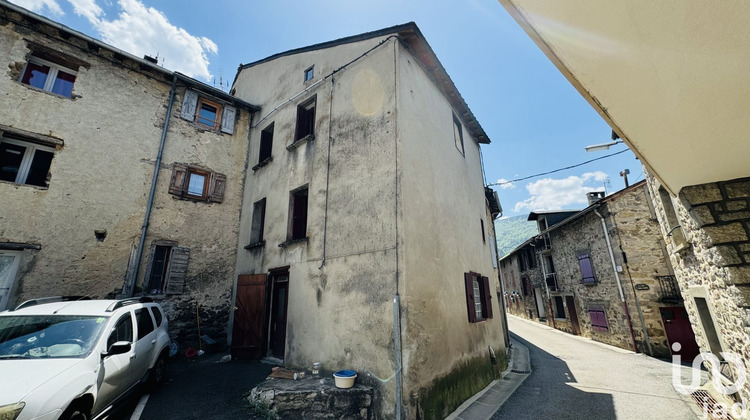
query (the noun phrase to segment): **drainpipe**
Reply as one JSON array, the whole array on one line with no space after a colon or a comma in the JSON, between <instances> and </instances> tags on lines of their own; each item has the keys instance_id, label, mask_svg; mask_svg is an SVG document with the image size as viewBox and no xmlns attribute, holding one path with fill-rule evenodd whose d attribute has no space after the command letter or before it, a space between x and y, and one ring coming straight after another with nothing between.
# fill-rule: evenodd
<instances>
[{"instance_id":1,"label":"drainpipe","mask_svg":"<svg viewBox=\"0 0 750 420\"><path fill-rule=\"evenodd\" d=\"M399 266L400 262L399 247L399 228L398 221L399 199L399 156L398 143L399 139L398 120L400 117L398 111L398 102L400 85L398 75L398 41L393 41L394 65L394 91L395 95L394 108L395 113L394 126L394 189L395 193L394 202L395 248L395 292L393 300L394 318L394 358L396 386L396 420L402 419L402 400L403 380L401 371L402 366L401 330L400 317L401 310L399 289L400 285L399 278Z\"/></svg>"},{"instance_id":2,"label":"drainpipe","mask_svg":"<svg viewBox=\"0 0 750 420\"><path fill-rule=\"evenodd\" d=\"M627 303L625 299L621 281L617 269L616 263L607 228L605 218L600 214L598 210L594 210L595 213L601 220L607 246L611 260L614 274L618 288L619 294L626 316L628 327L630 332L631 340L634 352L638 352L633 329L630 315Z\"/></svg>"},{"instance_id":3,"label":"drainpipe","mask_svg":"<svg viewBox=\"0 0 750 420\"><path fill-rule=\"evenodd\" d=\"M134 293L143 253L143 249L149 224L150 216L153 205L158 176L162 159L163 151L168 130L173 105L174 101L178 77L175 72L173 79L168 106L156 161L147 205L138 248L137 257L131 281L129 285L130 289L127 294L132 297Z\"/></svg>"}]
</instances>

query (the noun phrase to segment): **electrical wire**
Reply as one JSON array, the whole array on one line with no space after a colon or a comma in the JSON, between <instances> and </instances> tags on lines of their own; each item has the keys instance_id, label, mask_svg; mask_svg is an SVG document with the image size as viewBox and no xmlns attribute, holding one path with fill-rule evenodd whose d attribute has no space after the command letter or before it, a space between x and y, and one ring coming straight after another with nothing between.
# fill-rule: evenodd
<instances>
[{"instance_id":1,"label":"electrical wire","mask_svg":"<svg viewBox=\"0 0 750 420\"><path fill-rule=\"evenodd\" d=\"M625 152L631 150L627 148L626 149L610 154L596 158L577 164L545 172L515 179L507 181L493 183L485 185L488 187L502 185L525 180L554 173L569 169L575 168L595 161L610 157L621 154Z\"/></svg>"}]
</instances>

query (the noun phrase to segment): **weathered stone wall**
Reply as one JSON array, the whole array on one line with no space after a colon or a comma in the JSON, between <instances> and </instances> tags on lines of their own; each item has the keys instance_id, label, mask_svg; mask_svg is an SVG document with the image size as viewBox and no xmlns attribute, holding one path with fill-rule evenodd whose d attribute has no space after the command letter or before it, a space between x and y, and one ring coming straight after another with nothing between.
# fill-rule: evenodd
<instances>
[{"instance_id":1,"label":"weathered stone wall","mask_svg":"<svg viewBox=\"0 0 750 420\"><path fill-rule=\"evenodd\" d=\"M627 315L621 300L600 217L593 211L588 211L585 215L550 232L552 243L552 255L560 291L551 295L563 297L566 319L555 319L556 328L572 332L570 310L564 297L573 295L581 331L581 335L626 349L633 349ZM660 289L656 276L670 275L670 267L662 250L659 229L649 205L645 184L637 184L604 199L598 210L605 218L615 258L615 262L625 298L638 350L647 354L648 349L638 311L639 304L654 355L665 357L671 355L659 306L680 306L680 303L664 303L660 301ZM577 257L580 252L589 252L596 280L594 284L583 284ZM604 309L610 331L603 332L592 329L588 310L597 308ZM634 290L634 284L648 285L648 290Z\"/></svg>"},{"instance_id":2,"label":"weathered stone wall","mask_svg":"<svg viewBox=\"0 0 750 420\"><path fill-rule=\"evenodd\" d=\"M10 304L31 298L53 295L87 295L101 298L116 295L122 291L132 247L138 244L169 99L172 73L148 68L140 62L27 19L4 8L0 10L0 52L5 70L0 78L0 87L5 104L0 111L0 123L13 129L50 136L61 140L51 163L49 188L0 181L0 241L39 245L39 251L25 252ZM139 286L146 270L151 244L154 240L168 240L190 249L185 293L161 299L167 313L173 338L183 339L197 335L196 304L201 305L202 330L219 341L224 341L234 270L244 167L246 159L249 111L238 109L234 135L207 130L179 118L186 84L179 83L177 90L139 275ZM32 88L18 81L26 62L38 45L80 62L71 99ZM210 203L179 200L167 192L174 162L197 164L228 176L223 203ZM106 229L106 237L98 242L93 231ZM180 344L198 345L196 340Z\"/></svg>"},{"instance_id":3,"label":"weathered stone wall","mask_svg":"<svg viewBox=\"0 0 750 420\"><path fill-rule=\"evenodd\" d=\"M537 260L533 268L528 267L523 272L519 263L520 255L523 250L528 250L531 258L537 258L533 247L528 245L521 250L518 250L503 258L501 262L501 274L504 282L506 295L504 297L509 313L523 318L536 320L540 319L538 310L534 294L534 287L541 287L544 291L543 278L540 266ZM529 280L527 293L525 296L522 283L525 275ZM546 308L546 296L543 303Z\"/></svg>"},{"instance_id":4,"label":"weathered stone wall","mask_svg":"<svg viewBox=\"0 0 750 420\"><path fill-rule=\"evenodd\" d=\"M674 268L697 341L702 351L709 352L711 348L695 302L695 298L705 298L722 351L734 353L742 359L747 370L750 354L750 274L750 177L682 188L678 198L672 196L671 202L664 203L659 194L660 183L650 174L647 179L660 224ZM673 206L688 246L677 247L669 232L673 228L667 220L665 206ZM739 392L746 401L750 398L750 385L746 384Z\"/></svg>"}]
</instances>

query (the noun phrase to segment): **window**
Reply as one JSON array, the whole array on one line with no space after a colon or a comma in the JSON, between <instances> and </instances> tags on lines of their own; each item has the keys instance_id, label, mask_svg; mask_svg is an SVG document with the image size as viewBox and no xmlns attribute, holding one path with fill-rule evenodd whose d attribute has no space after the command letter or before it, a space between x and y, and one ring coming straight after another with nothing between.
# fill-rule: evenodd
<instances>
[{"instance_id":1,"label":"window","mask_svg":"<svg viewBox=\"0 0 750 420\"><path fill-rule=\"evenodd\" d=\"M711 352L718 357L723 360L723 357L719 354L723 351L717 330L715 327L706 298L700 297L694 297L695 302L700 321L702 327Z\"/></svg>"},{"instance_id":2,"label":"window","mask_svg":"<svg viewBox=\"0 0 750 420\"><path fill-rule=\"evenodd\" d=\"M595 283L596 279L594 275L592 263L590 259L590 255L589 251L578 252L577 256L582 278L582 283Z\"/></svg>"},{"instance_id":3,"label":"window","mask_svg":"<svg viewBox=\"0 0 750 420\"><path fill-rule=\"evenodd\" d=\"M555 315L554 313L555 318L560 319L566 319L563 301L563 298L560 296L554 296L555 310Z\"/></svg>"},{"instance_id":4,"label":"window","mask_svg":"<svg viewBox=\"0 0 750 420\"><path fill-rule=\"evenodd\" d=\"M159 308L155 306L151 306L150 309L154 317L156 323L156 327L157 327L161 326L163 318L163 316Z\"/></svg>"},{"instance_id":5,"label":"window","mask_svg":"<svg viewBox=\"0 0 750 420\"><path fill-rule=\"evenodd\" d=\"M141 340L154 330L154 325L149 312L146 308L140 308L135 310L135 314L136 318L138 334L138 340Z\"/></svg>"},{"instance_id":6,"label":"window","mask_svg":"<svg viewBox=\"0 0 750 420\"><path fill-rule=\"evenodd\" d=\"M24 84L69 98L72 97L72 92L77 73L77 71L73 70L35 56L32 56L26 66L20 80Z\"/></svg>"},{"instance_id":7,"label":"window","mask_svg":"<svg viewBox=\"0 0 750 420\"><path fill-rule=\"evenodd\" d=\"M190 251L189 248L178 247L175 242L167 241L156 241L152 245L145 278L146 282L145 286L147 294L155 295L174 294L183 294Z\"/></svg>"},{"instance_id":8,"label":"window","mask_svg":"<svg viewBox=\"0 0 750 420\"><path fill-rule=\"evenodd\" d=\"M199 127L213 130L217 130L229 134L233 134L236 114L236 108L230 105L220 103L215 100L210 100L202 96L196 91L187 88L184 96L181 113L181 118L196 123Z\"/></svg>"},{"instance_id":9,"label":"window","mask_svg":"<svg viewBox=\"0 0 750 420\"><path fill-rule=\"evenodd\" d=\"M117 322L113 330L108 339L107 345L107 349L117 342L124 341L132 343L133 341L133 324L131 315L128 313L120 318Z\"/></svg>"},{"instance_id":10,"label":"window","mask_svg":"<svg viewBox=\"0 0 750 420\"><path fill-rule=\"evenodd\" d=\"M486 244L486 237L485 232L484 223L483 219L480 218L480 222L482 238L483 243Z\"/></svg>"},{"instance_id":11,"label":"window","mask_svg":"<svg viewBox=\"0 0 750 420\"><path fill-rule=\"evenodd\" d=\"M252 223L251 230L250 245L261 244L264 240L264 224L265 214L266 200L265 198L253 204Z\"/></svg>"},{"instance_id":12,"label":"window","mask_svg":"<svg viewBox=\"0 0 750 420\"><path fill-rule=\"evenodd\" d=\"M467 307L468 313L468 319L470 323L479 322L493 317L491 302L491 295L488 277L482 277L479 273L470 272L464 274Z\"/></svg>"},{"instance_id":13,"label":"window","mask_svg":"<svg viewBox=\"0 0 750 420\"><path fill-rule=\"evenodd\" d=\"M602 332L608 332L608 325L604 309L602 308L590 308L588 311L592 326L592 330Z\"/></svg>"},{"instance_id":14,"label":"window","mask_svg":"<svg viewBox=\"0 0 750 420\"><path fill-rule=\"evenodd\" d=\"M662 202L666 218L667 226L667 237L670 237L673 245L673 247L680 249L687 245L687 241L677 216L671 196L663 187L659 187L658 191Z\"/></svg>"},{"instance_id":15,"label":"window","mask_svg":"<svg viewBox=\"0 0 750 420\"><path fill-rule=\"evenodd\" d=\"M182 163L174 163L172 175L168 192L181 198L202 201L222 203L223 199L226 182L226 175L214 172L208 169Z\"/></svg>"},{"instance_id":16,"label":"window","mask_svg":"<svg viewBox=\"0 0 750 420\"><path fill-rule=\"evenodd\" d=\"M295 142L309 136L314 137L315 110L316 104L316 96L297 106L297 118L296 125Z\"/></svg>"},{"instance_id":17,"label":"window","mask_svg":"<svg viewBox=\"0 0 750 420\"><path fill-rule=\"evenodd\" d=\"M196 120L199 123L214 129L218 128L220 123L221 105L214 102L209 101L204 98L200 98L198 102Z\"/></svg>"},{"instance_id":18,"label":"window","mask_svg":"<svg viewBox=\"0 0 750 420\"><path fill-rule=\"evenodd\" d=\"M463 156L464 154L464 147L462 131L462 126L460 120L454 113L453 118L454 140L456 147Z\"/></svg>"},{"instance_id":19,"label":"window","mask_svg":"<svg viewBox=\"0 0 750 420\"><path fill-rule=\"evenodd\" d=\"M271 159L272 153L273 134L274 130L274 124L272 123L261 132L260 145L258 164L259 165L267 160Z\"/></svg>"},{"instance_id":20,"label":"window","mask_svg":"<svg viewBox=\"0 0 750 420\"><path fill-rule=\"evenodd\" d=\"M45 187L49 184L47 181L51 162L54 156L54 148L25 141L7 138L0 139L0 180L23 184Z\"/></svg>"},{"instance_id":21,"label":"window","mask_svg":"<svg viewBox=\"0 0 750 420\"><path fill-rule=\"evenodd\" d=\"M288 240L297 240L306 238L308 203L308 187L306 186L290 193L290 219Z\"/></svg>"},{"instance_id":22,"label":"window","mask_svg":"<svg viewBox=\"0 0 750 420\"><path fill-rule=\"evenodd\" d=\"M314 75L314 66L312 66L310 67L304 71L304 82L306 82L313 79Z\"/></svg>"},{"instance_id":23,"label":"window","mask_svg":"<svg viewBox=\"0 0 750 420\"><path fill-rule=\"evenodd\" d=\"M530 285L529 278L524 276L521 280L522 292L524 296L528 296L530 293L531 288Z\"/></svg>"}]
</instances>

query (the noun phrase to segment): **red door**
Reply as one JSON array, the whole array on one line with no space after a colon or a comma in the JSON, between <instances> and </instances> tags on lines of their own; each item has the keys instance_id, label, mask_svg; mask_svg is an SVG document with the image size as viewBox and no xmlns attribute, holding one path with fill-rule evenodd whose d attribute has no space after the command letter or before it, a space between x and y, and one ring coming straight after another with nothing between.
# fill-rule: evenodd
<instances>
[{"instance_id":1,"label":"red door","mask_svg":"<svg viewBox=\"0 0 750 420\"><path fill-rule=\"evenodd\" d=\"M665 330L672 354L675 355L679 354L683 362L688 361L692 361L700 352L686 311L684 307L663 307L659 309L664 323ZM679 343L681 348L678 352L673 351L671 346L675 343Z\"/></svg>"},{"instance_id":2,"label":"red door","mask_svg":"<svg viewBox=\"0 0 750 420\"><path fill-rule=\"evenodd\" d=\"M234 357L258 359L265 356L266 343L265 339L266 311L266 297L267 283L265 274L253 275L238 275L232 337L231 353Z\"/></svg>"}]
</instances>

